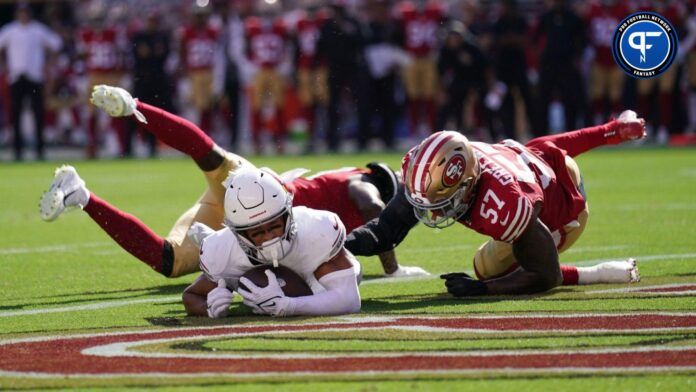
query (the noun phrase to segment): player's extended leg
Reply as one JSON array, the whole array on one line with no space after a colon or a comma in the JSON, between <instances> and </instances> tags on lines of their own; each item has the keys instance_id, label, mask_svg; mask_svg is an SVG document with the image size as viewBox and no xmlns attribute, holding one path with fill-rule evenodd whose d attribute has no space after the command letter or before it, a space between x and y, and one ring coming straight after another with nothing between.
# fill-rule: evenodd
<instances>
[{"instance_id":1,"label":"player's extended leg","mask_svg":"<svg viewBox=\"0 0 696 392\"><path fill-rule=\"evenodd\" d=\"M48 191L42 196L40 204L40 213L43 220L52 222L64 211L82 207L98 225L125 250L167 277L171 270L171 263L167 266L166 260L173 257L171 246L134 216L121 211L88 191L84 182L72 166L62 166L56 170L54 179Z\"/></svg>"},{"instance_id":2,"label":"player's extended leg","mask_svg":"<svg viewBox=\"0 0 696 392\"><path fill-rule=\"evenodd\" d=\"M92 94L92 103L96 106L103 109L112 117L118 117L134 115L142 124L143 128L153 134L160 140L170 146L190 156L204 173L208 182L218 201L221 205L224 198L224 189L221 184L227 176L229 171L241 165L251 165L247 160L235 154L227 152L215 144L211 138L197 126L189 121L157 107L136 100L124 89L104 85L96 86Z\"/></svg>"},{"instance_id":3,"label":"player's extended leg","mask_svg":"<svg viewBox=\"0 0 696 392\"><path fill-rule=\"evenodd\" d=\"M187 231L194 222L200 222L215 230L221 229L224 211L210 188L197 203L179 218L174 227L166 238L160 237L136 217L120 210L87 190L85 183L72 166L62 166L56 170L54 181L47 192L41 197L40 212L43 220L52 221L65 211L77 208L81 208L116 242L125 250L164 276L175 277L198 271L198 245L187 237Z\"/></svg>"},{"instance_id":4,"label":"player's extended leg","mask_svg":"<svg viewBox=\"0 0 696 392\"><path fill-rule=\"evenodd\" d=\"M631 283L639 280L638 270L634 259L616 261L610 261L587 267L579 267L561 264L561 270L563 277L563 285L568 285L608 283ZM474 270L479 280L486 281L504 277L520 268L512 252L512 245L504 242L489 240L480 247L474 257Z\"/></svg>"},{"instance_id":5,"label":"player's extended leg","mask_svg":"<svg viewBox=\"0 0 696 392\"><path fill-rule=\"evenodd\" d=\"M606 145L618 144L627 141L640 139L645 137L645 122L643 118L638 118L635 112L628 110L622 113L619 118L602 125L577 130L554 135L545 136L533 139L528 142L525 146L533 147L546 142L551 142L560 148L566 150L569 156L574 157L595 148Z\"/></svg>"}]
</instances>

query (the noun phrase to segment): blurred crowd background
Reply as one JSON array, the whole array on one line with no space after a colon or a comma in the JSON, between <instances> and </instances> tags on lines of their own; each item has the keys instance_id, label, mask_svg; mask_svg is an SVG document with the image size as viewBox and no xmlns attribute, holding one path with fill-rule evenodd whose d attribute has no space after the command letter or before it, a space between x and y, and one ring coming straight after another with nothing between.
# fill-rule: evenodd
<instances>
[{"instance_id":1,"label":"blurred crowd background","mask_svg":"<svg viewBox=\"0 0 696 392\"><path fill-rule=\"evenodd\" d=\"M90 159L102 157L157 156L160 146L131 119L112 119L88 105L90 88L97 84L121 85L139 99L190 119L228 150L243 153L276 154L401 149L440 129L455 129L475 140L492 141L513 138L523 141L536 136L605 122L625 108L632 108L649 121L649 143L681 145L693 143L696 126L696 20L695 1L447 0L102 0L17 2L0 0L0 149L8 159L45 159L54 150L76 151ZM674 65L658 78L637 80L624 74L612 59L611 43L616 27L625 16L641 9L660 13L674 25L681 42Z\"/></svg>"}]
</instances>

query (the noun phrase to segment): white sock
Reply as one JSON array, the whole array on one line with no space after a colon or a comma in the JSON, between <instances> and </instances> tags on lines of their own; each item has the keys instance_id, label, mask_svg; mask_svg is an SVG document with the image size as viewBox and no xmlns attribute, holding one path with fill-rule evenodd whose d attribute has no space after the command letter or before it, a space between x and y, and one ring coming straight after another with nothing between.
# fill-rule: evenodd
<instances>
[{"instance_id":1,"label":"white sock","mask_svg":"<svg viewBox=\"0 0 696 392\"><path fill-rule=\"evenodd\" d=\"M638 281L639 277L635 261L630 259L619 261L611 261L598 264L594 266L586 267L577 267L578 275L578 285L605 283L628 283Z\"/></svg>"}]
</instances>

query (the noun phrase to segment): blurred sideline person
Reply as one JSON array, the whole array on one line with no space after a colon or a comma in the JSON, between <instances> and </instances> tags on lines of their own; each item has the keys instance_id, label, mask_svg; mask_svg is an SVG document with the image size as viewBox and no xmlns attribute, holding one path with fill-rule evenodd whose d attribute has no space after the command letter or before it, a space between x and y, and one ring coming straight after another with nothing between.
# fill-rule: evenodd
<instances>
[{"instance_id":1,"label":"blurred sideline person","mask_svg":"<svg viewBox=\"0 0 696 392\"><path fill-rule=\"evenodd\" d=\"M215 63L215 51L217 50L219 31L209 24L210 7L200 7L194 3L191 9L191 22L181 31L180 44L181 67L185 70L185 75L190 87L189 95L185 99L195 110L202 128L210 133L214 107L213 80L213 70Z\"/></svg>"},{"instance_id":2,"label":"blurred sideline person","mask_svg":"<svg viewBox=\"0 0 696 392\"><path fill-rule=\"evenodd\" d=\"M588 93L594 121L605 118L607 113L605 106L605 98L609 104L609 112L613 117L619 113L624 82L624 74L621 68L617 67L612 54L612 42L614 33L621 20L630 13L628 8L624 3L611 0L603 0L599 2L593 2L589 4L589 8L585 17L586 21L589 41L593 54L589 78L589 89Z\"/></svg>"},{"instance_id":3,"label":"blurred sideline person","mask_svg":"<svg viewBox=\"0 0 696 392\"><path fill-rule=\"evenodd\" d=\"M317 55L326 61L328 76L329 102L328 107L328 125L326 135L328 151L335 152L340 149L343 130L341 126L341 103L346 91L350 92L352 102L357 112L357 129L362 132L369 130L370 109L366 99L361 99L368 95L369 87L368 72L364 54L365 44L365 38L362 24L348 12L346 0L331 0L331 17L321 26L319 39L317 43Z\"/></svg>"},{"instance_id":4,"label":"blurred sideline person","mask_svg":"<svg viewBox=\"0 0 696 392\"><path fill-rule=\"evenodd\" d=\"M254 313L276 316L311 315L336 315L360 312L361 304L358 282L361 274L360 264L344 247L346 232L337 215L331 212L292 206L292 196L274 174L252 167L241 167L232 172L225 184L224 214L226 226L202 239L200 250L200 269L204 272L184 291L183 300L187 313L193 316L226 317L234 294L226 287L231 287L242 296L244 304L250 307ZM285 266L297 273L311 288L312 296L286 297L275 275L270 269L265 271L268 281L266 287L259 287L241 275L255 267L268 264Z\"/></svg>"},{"instance_id":5,"label":"blurred sideline person","mask_svg":"<svg viewBox=\"0 0 696 392\"><path fill-rule=\"evenodd\" d=\"M402 72L403 84L408 100L408 117L411 136L419 133L423 118L425 119L426 129L435 129L436 109L435 98L438 81L437 59L438 35L441 25L446 19L446 13L442 3L435 1L418 0L414 2L407 0L397 5L397 21L401 30L402 47L410 55L410 63L404 67Z\"/></svg>"},{"instance_id":6,"label":"blurred sideline person","mask_svg":"<svg viewBox=\"0 0 696 392\"><path fill-rule=\"evenodd\" d=\"M251 16L246 18L244 22L247 55L250 63L254 65L255 71L249 86L249 101L251 113L251 130L253 143L256 154L262 154L262 132L269 118L273 120L269 127L273 138L276 152L281 155L284 150L285 138L287 131L284 106L287 83L281 69L283 63L287 61L287 29L282 18L275 15L276 10L269 7L264 13L264 17Z\"/></svg>"},{"instance_id":7,"label":"blurred sideline person","mask_svg":"<svg viewBox=\"0 0 696 392\"><path fill-rule=\"evenodd\" d=\"M315 135L317 109L321 106L322 110L327 107L329 100L328 81L328 72L324 59L317 55L317 44L321 27L328 17L325 10L319 9L316 4L312 4L303 13L301 18L297 21L295 29L295 39L296 53L295 57L296 69L296 85L297 93L302 109L302 115L307 124L308 138L306 149L308 153L314 152L316 140Z\"/></svg>"},{"instance_id":8,"label":"blurred sideline person","mask_svg":"<svg viewBox=\"0 0 696 392\"><path fill-rule=\"evenodd\" d=\"M24 143L21 117L24 101L28 97L33 114L36 140L35 145L38 160L44 160L44 68L47 61L47 55L51 56L61 48L62 44L60 37L43 24L32 19L32 12L28 4L22 2L17 5L15 21L8 24L0 30L0 52L5 51L11 101L11 121L14 132L14 159L20 162L23 158Z\"/></svg>"},{"instance_id":9,"label":"blurred sideline person","mask_svg":"<svg viewBox=\"0 0 696 392\"><path fill-rule=\"evenodd\" d=\"M603 263L593 267L560 266L558 254L573 245L585 228L589 213L582 177L573 157L600 146L620 143L645 137L645 122L632 111L625 111L618 119L603 125L535 139L524 145L510 139L496 144L471 142L459 132L445 131L435 133L410 150L403 158L402 169L405 187L391 201L378 217L349 235L346 246L355 255L369 255L385 251L398 245L419 221L429 227L444 228L457 222L491 238L479 248L474 257L474 268L478 281L462 272L442 275L449 293L458 297L491 294L528 294L545 291L562 284L581 284L637 281L639 277L634 259Z\"/></svg>"},{"instance_id":10,"label":"blurred sideline person","mask_svg":"<svg viewBox=\"0 0 696 392\"><path fill-rule=\"evenodd\" d=\"M448 27L444 44L439 53L438 66L438 72L441 84L442 105L439 111L435 129L446 129L449 121L453 118L456 129L462 129L471 132L476 128L477 117L474 113L475 103L484 93L488 84L491 79L490 68L486 58L475 38L461 22L451 22Z\"/></svg>"},{"instance_id":11,"label":"blurred sideline person","mask_svg":"<svg viewBox=\"0 0 696 392\"><path fill-rule=\"evenodd\" d=\"M171 51L171 36L169 31L164 29L161 22L162 15L154 10L147 15L144 29L135 33L132 37L131 42L133 61L133 93L141 99L167 111L173 111L172 94L174 90L172 81L166 69L166 63ZM150 157L154 157L157 153L157 140L151 133L143 132L142 136L146 139Z\"/></svg>"},{"instance_id":12,"label":"blurred sideline person","mask_svg":"<svg viewBox=\"0 0 696 392\"><path fill-rule=\"evenodd\" d=\"M576 129L576 124L583 102L584 94L582 78L580 71L580 62L585 42L585 32L583 22L570 6L568 0L553 0L548 3L549 9L541 15L537 29L534 36L534 45L544 44L539 60L539 70L537 119L536 136L541 136L549 133L549 106L553 99L555 94L559 95L564 108L565 118L565 129Z\"/></svg>"},{"instance_id":13,"label":"blurred sideline person","mask_svg":"<svg viewBox=\"0 0 696 392\"><path fill-rule=\"evenodd\" d=\"M87 81L87 90L84 96L89 97L93 87L100 84L115 85L121 85L125 66L125 54L127 50L127 43L125 32L114 26L107 26L106 8L94 2L90 8L88 24L77 32L77 51L80 57L84 59ZM88 159L97 159L100 141L106 135L99 127L99 114L88 104L87 125L87 147L86 154ZM130 155L130 146L127 120L119 118L112 118L110 122L119 144L119 152L122 157Z\"/></svg>"},{"instance_id":14,"label":"blurred sideline person","mask_svg":"<svg viewBox=\"0 0 696 392\"><path fill-rule=\"evenodd\" d=\"M97 86L92 93L92 103L114 117L135 116L146 130L153 133L159 140L191 157L203 172L208 183L208 188L197 202L178 219L171 231L165 238L159 236L134 216L121 211L87 190L84 182L72 166L64 166L57 169L50 189L43 195L41 203L41 217L48 222L54 220L67 208L82 207L98 225L125 250L166 277L176 277L198 271L199 259L199 246L194 240L209 231L208 227L217 230L223 227L224 212L223 205L225 190L222 184L229 172L241 167L254 167L246 159L224 150L218 146L199 128L190 122L156 107L134 100L128 92L122 89L108 86ZM328 208L347 221L353 227L376 216L388 200L380 197L396 194L397 186L393 172L383 165L376 165L367 173L360 174L365 184L358 187L353 185L356 178L329 176L319 176L313 181L301 179L287 185L295 191L298 201L304 201L308 207ZM399 267L393 255L386 254L383 259L385 272L392 276L423 275L428 273L417 267ZM343 178L343 189L336 186ZM194 225L195 221L204 225ZM331 188L322 187L331 184Z\"/></svg>"}]
</instances>

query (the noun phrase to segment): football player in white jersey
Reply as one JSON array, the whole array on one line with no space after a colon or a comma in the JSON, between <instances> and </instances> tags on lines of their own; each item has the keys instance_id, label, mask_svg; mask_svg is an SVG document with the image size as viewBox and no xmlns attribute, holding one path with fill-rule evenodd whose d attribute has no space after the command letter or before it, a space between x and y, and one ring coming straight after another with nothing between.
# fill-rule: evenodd
<instances>
[{"instance_id":1,"label":"football player in white jersey","mask_svg":"<svg viewBox=\"0 0 696 392\"><path fill-rule=\"evenodd\" d=\"M252 167L243 167L236 170L225 183L224 213L226 227L201 238L200 266L203 273L184 291L183 300L188 315L216 318L227 316L235 291L241 295L245 304L253 309L254 313L278 316L305 315L334 315L360 312L361 304L358 283L360 275L360 263L343 246L346 235L345 227L335 213L292 206L292 196L272 173ZM271 264L288 267L306 280L314 295L293 298L285 296L274 273L270 270L265 271L269 282L266 287L259 287L241 275L258 265Z\"/></svg>"}]
</instances>

